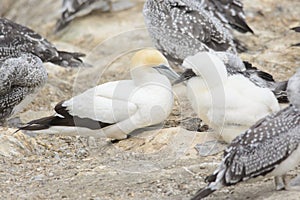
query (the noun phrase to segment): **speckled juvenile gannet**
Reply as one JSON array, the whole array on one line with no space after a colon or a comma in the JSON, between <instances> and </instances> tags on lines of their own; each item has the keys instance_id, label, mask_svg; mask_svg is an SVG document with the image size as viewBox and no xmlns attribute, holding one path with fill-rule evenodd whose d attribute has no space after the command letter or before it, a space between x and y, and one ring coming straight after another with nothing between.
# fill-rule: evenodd
<instances>
[{"instance_id":1,"label":"speckled juvenile gannet","mask_svg":"<svg viewBox=\"0 0 300 200\"><path fill-rule=\"evenodd\" d=\"M157 49L158 49L171 61L181 64L184 59L201 51L218 51L236 54L237 53L232 34L228 29L218 18L223 16L218 15L218 17L215 16L210 12L205 9L207 4L203 1L187 0L147 0L144 6L143 12L147 29ZM219 3L213 4L218 7Z\"/></svg>"},{"instance_id":2,"label":"speckled juvenile gannet","mask_svg":"<svg viewBox=\"0 0 300 200\"><path fill-rule=\"evenodd\" d=\"M120 2L116 2L113 4L112 0L63 0L63 3L61 13L61 17L57 22L56 27L56 31L59 31L65 28L74 18L86 15L90 13L95 10L100 10L104 12L115 10L120 10L127 9L133 6L134 4L128 1L122 0Z\"/></svg>"},{"instance_id":3,"label":"speckled juvenile gannet","mask_svg":"<svg viewBox=\"0 0 300 200\"><path fill-rule=\"evenodd\" d=\"M205 179L209 182L208 186L198 191L194 198L191 200L198 200L203 198L215 191L225 186L233 185L246 180L260 176L275 176L276 190L285 189L295 189L299 190L299 186L287 183L285 179L287 172L295 168L300 162L300 69L289 81L288 86L288 94L291 104L291 105L276 113L268 116L260 120L256 123L243 134L233 140L231 144L227 148L224 153L223 159L217 170Z\"/></svg>"},{"instance_id":4,"label":"speckled juvenile gannet","mask_svg":"<svg viewBox=\"0 0 300 200\"><path fill-rule=\"evenodd\" d=\"M27 126L20 128L24 130L38 130L42 133L59 134L69 134L88 136L103 136L102 132L109 138L121 140L127 138L127 134L137 129L161 123L166 119L172 110L173 100L172 86L168 78L156 71L156 67L160 70L167 70L169 65L167 60L159 51L151 49L147 49L137 52L133 57L131 63L131 74L132 80L125 80L110 82L97 86L88 90L81 94L70 99L57 104L55 108L56 114L53 116L47 117L29 122Z\"/></svg>"},{"instance_id":5,"label":"speckled juvenile gannet","mask_svg":"<svg viewBox=\"0 0 300 200\"><path fill-rule=\"evenodd\" d=\"M17 57L19 53L31 53L37 56L44 62L49 62L65 67L77 67L82 65L82 61L79 58L85 55L81 53L73 53L62 51L57 50L52 44L40 35L32 30L26 27L4 18L0 18L0 60L4 60L9 57Z\"/></svg>"},{"instance_id":6,"label":"speckled juvenile gannet","mask_svg":"<svg viewBox=\"0 0 300 200\"><path fill-rule=\"evenodd\" d=\"M20 111L34 98L36 93L40 90L45 83L47 79L47 73L45 68L41 60L36 56L32 54L21 54L16 58L9 58L2 62L0 62L0 124L4 125L5 121Z\"/></svg>"},{"instance_id":7,"label":"speckled juvenile gannet","mask_svg":"<svg viewBox=\"0 0 300 200\"><path fill-rule=\"evenodd\" d=\"M256 85L243 75L239 74L228 76L226 68L223 62L216 55L206 52L201 52L193 56L191 56L184 60L183 66L191 70L186 70L194 75L187 80L187 94L188 98L191 103L193 108L204 122L221 134L222 139L228 143L247 129L258 120L280 109L279 105L273 93L269 89L259 87ZM175 83L185 80L187 76L183 74Z\"/></svg>"}]
</instances>

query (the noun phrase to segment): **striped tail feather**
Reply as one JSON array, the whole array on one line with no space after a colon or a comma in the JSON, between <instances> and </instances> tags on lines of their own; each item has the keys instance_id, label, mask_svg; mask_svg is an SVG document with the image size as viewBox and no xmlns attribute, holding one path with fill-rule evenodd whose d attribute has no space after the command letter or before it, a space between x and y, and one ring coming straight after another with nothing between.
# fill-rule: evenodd
<instances>
[{"instance_id":1,"label":"striped tail feather","mask_svg":"<svg viewBox=\"0 0 300 200\"><path fill-rule=\"evenodd\" d=\"M208 196L215 191L217 191L212 189L208 186L204 188L199 190L191 200L199 200L204 198Z\"/></svg>"}]
</instances>

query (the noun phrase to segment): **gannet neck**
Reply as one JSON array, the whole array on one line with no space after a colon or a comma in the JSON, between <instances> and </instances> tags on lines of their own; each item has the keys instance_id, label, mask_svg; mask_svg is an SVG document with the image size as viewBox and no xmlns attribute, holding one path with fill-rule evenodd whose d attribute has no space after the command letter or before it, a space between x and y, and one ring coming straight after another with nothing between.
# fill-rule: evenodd
<instances>
[{"instance_id":1,"label":"gannet neck","mask_svg":"<svg viewBox=\"0 0 300 200\"><path fill-rule=\"evenodd\" d=\"M148 67L139 67L130 71L133 82L134 80L135 85L140 85L150 83L158 83L170 85L170 81L163 75L158 73L155 69Z\"/></svg>"},{"instance_id":2,"label":"gannet neck","mask_svg":"<svg viewBox=\"0 0 300 200\"><path fill-rule=\"evenodd\" d=\"M300 70L299 68L295 75L292 76L289 80L287 89L288 97L289 100L291 104L295 106L296 108L300 109Z\"/></svg>"},{"instance_id":3,"label":"gannet neck","mask_svg":"<svg viewBox=\"0 0 300 200\"><path fill-rule=\"evenodd\" d=\"M224 84L227 79L227 72L226 67L224 64L217 56L207 52L200 52L195 55L187 58L183 61L183 66L187 68L191 68L198 77L202 79L206 82L209 87L214 87L218 85Z\"/></svg>"}]
</instances>

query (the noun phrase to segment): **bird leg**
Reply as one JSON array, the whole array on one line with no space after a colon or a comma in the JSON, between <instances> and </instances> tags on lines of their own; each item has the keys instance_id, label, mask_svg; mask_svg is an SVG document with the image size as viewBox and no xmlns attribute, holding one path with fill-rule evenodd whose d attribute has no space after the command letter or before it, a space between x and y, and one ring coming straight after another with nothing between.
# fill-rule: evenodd
<instances>
[{"instance_id":1,"label":"bird leg","mask_svg":"<svg viewBox=\"0 0 300 200\"><path fill-rule=\"evenodd\" d=\"M285 183L285 175L281 176L276 176L275 179L275 183L276 189L277 191L285 189L286 184Z\"/></svg>"},{"instance_id":2,"label":"bird leg","mask_svg":"<svg viewBox=\"0 0 300 200\"><path fill-rule=\"evenodd\" d=\"M113 4L112 0L108 0L109 10L110 12L113 11Z\"/></svg>"}]
</instances>

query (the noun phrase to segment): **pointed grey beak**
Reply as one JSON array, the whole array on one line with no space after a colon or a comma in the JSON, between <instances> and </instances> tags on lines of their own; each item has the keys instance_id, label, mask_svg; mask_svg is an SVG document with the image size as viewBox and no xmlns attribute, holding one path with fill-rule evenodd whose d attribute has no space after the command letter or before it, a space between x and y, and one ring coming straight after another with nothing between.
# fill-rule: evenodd
<instances>
[{"instance_id":1,"label":"pointed grey beak","mask_svg":"<svg viewBox=\"0 0 300 200\"><path fill-rule=\"evenodd\" d=\"M193 71L192 69L186 69L180 76L180 77L173 82L173 85L175 85L187 80L193 77L197 76Z\"/></svg>"},{"instance_id":2,"label":"pointed grey beak","mask_svg":"<svg viewBox=\"0 0 300 200\"><path fill-rule=\"evenodd\" d=\"M179 78L179 76L173 69L168 66L164 65L161 65L153 67L155 69L161 74L166 76L170 81L171 82L172 82L177 79Z\"/></svg>"}]
</instances>

